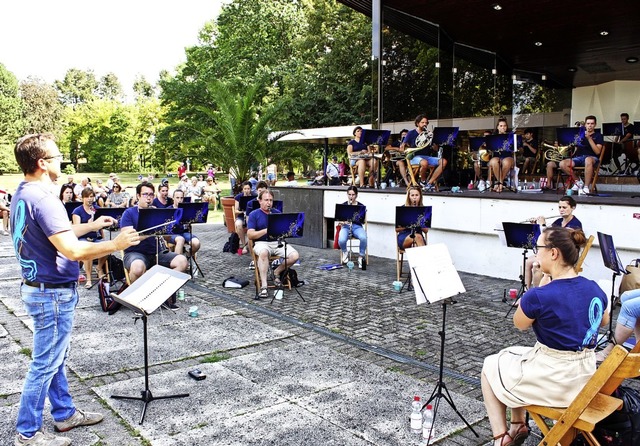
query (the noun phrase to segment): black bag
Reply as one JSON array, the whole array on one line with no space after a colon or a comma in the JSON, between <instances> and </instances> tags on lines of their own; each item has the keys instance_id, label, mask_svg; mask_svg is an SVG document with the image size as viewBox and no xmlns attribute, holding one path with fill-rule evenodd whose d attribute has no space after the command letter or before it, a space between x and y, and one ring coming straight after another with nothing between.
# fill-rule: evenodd
<instances>
[{"instance_id":1,"label":"black bag","mask_svg":"<svg viewBox=\"0 0 640 446\"><path fill-rule=\"evenodd\" d=\"M299 287L304 285L306 283L303 281L299 280L296 269L289 269L288 272L288 280L292 287ZM287 279L287 269L280 274L280 279L282 283L286 283Z\"/></svg>"},{"instance_id":2,"label":"black bag","mask_svg":"<svg viewBox=\"0 0 640 446\"><path fill-rule=\"evenodd\" d=\"M125 281L125 271L123 261L122 259L113 255L109 255L107 262L109 267L110 277L111 282L118 281Z\"/></svg>"},{"instance_id":3,"label":"black bag","mask_svg":"<svg viewBox=\"0 0 640 446\"><path fill-rule=\"evenodd\" d=\"M240 242L239 237L235 232L231 233L228 240L225 244L223 248L223 252L226 252L235 253L238 251Z\"/></svg>"},{"instance_id":4,"label":"black bag","mask_svg":"<svg viewBox=\"0 0 640 446\"><path fill-rule=\"evenodd\" d=\"M115 301L113 297L110 294L112 288L120 282L113 282L111 283L104 277L98 280L98 286L99 298L102 310L110 315L115 314L121 306L121 304ZM122 293L128 286L126 282L121 285L116 294Z\"/></svg>"},{"instance_id":5,"label":"black bag","mask_svg":"<svg viewBox=\"0 0 640 446\"><path fill-rule=\"evenodd\" d=\"M611 395L623 400L623 408L615 412L596 425L593 434L602 446L631 446L640 445L640 393L634 389L626 386L621 386ZM571 446L577 446L588 445L582 436L578 436Z\"/></svg>"}]
</instances>

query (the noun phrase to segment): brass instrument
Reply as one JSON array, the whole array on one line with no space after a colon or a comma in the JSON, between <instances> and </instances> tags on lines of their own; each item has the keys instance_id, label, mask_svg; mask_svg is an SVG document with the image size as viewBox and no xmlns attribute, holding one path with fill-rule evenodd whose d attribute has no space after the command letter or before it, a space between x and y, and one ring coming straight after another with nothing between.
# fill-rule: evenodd
<instances>
[{"instance_id":1,"label":"brass instrument","mask_svg":"<svg viewBox=\"0 0 640 446\"><path fill-rule=\"evenodd\" d=\"M484 148L480 149L476 152L472 152L470 155L472 162L478 162L480 161L487 162L491 159L492 155L491 151L488 150Z\"/></svg>"},{"instance_id":2,"label":"brass instrument","mask_svg":"<svg viewBox=\"0 0 640 446\"><path fill-rule=\"evenodd\" d=\"M520 224L529 223L534 223L536 222L538 217L533 217L526 220L519 222ZM548 219L553 219L563 217L560 215L556 215L552 216L544 217L546 221Z\"/></svg>"},{"instance_id":3,"label":"brass instrument","mask_svg":"<svg viewBox=\"0 0 640 446\"><path fill-rule=\"evenodd\" d=\"M425 128L416 138L415 142L416 148L421 149L422 149L431 145L433 138L433 132L431 131L426 130L426 126Z\"/></svg>"},{"instance_id":4,"label":"brass instrument","mask_svg":"<svg viewBox=\"0 0 640 446\"><path fill-rule=\"evenodd\" d=\"M550 161L559 162L563 160L572 156L575 150L575 145L571 144L564 146L559 146L557 147L546 143L542 143L543 146L548 148L544 155L546 160Z\"/></svg>"}]
</instances>

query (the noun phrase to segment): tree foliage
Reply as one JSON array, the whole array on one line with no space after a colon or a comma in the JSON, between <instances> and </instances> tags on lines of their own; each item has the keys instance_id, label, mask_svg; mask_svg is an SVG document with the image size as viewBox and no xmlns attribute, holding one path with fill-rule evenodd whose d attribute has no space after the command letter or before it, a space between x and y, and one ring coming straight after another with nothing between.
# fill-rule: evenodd
<instances>
[{"instance_id":1,"label":"tree foliage","mask_svg":"<svg viewBox=\"0 0 640 446\"><path fill-rule=\"evenodd\" d=\"M20 84L20 95L22 99L22 117L24 121L25 129L25 133L51 132L57 135L61 133L63 126L64 109L58 97L58 93L53 86L42 81L41 79L29 77Z\"/></svg>"},{"instance_id":2,"label":"tree foliage","mask_svg":"<svg viewBox=\"0 0 640 446\"><path fill-rule=\"evenodd\" d=\"M59 93L63 104L71 106L75 106L79 104L85 103L95 98L95 95L98 85L94 74L91 70L83 71L73 67L66 72L64 80L60 81L56 80L54 84Z\"/></svg>"},{"instance_id":3,"label":"tree foliage","mask_svg":"<svg viewBox=\"0 0 640 446\"><path fill-rule=\"evenodd\" d=\"M13 155L13 148L18 137L21 136L24 127L21 114L22 102L19 95L19 90L17 78L0 63L0 171L12 171L17 170L17 164Z\"/></svg>"}]
</instances>

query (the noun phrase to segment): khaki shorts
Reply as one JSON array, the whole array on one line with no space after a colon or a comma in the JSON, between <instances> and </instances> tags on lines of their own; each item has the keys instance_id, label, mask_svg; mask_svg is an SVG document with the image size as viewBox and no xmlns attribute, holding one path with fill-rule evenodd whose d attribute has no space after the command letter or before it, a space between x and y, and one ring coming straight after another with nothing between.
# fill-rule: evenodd
<instances>
[{"instance_id":1,"label":"khaki shorts","mask_svg":"<svg viewBox=\"0 0 640 446\"><path fill-rule=\"evenodd\" d=\"M267 251L270 256L274 256L285 257L285 244L286 246L286 255L288 256L292 253L297 253L294 247L283 242L281 247L278 247L279 243L278 241L268 242L262 241L255 242L253 250L256 256L259 256L262 251Z\"/></svg>"}]
</instances>

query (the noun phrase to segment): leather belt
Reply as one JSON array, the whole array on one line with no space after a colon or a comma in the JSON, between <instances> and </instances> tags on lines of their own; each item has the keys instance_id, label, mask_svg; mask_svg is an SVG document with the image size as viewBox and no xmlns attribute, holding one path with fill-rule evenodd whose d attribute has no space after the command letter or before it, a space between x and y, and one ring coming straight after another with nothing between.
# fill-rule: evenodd
<instances>
[{"instance_id":1,"label":"leather belt","mask_svg":"<svg viewBox=\"0 0 640 446\"><path fill-rule=\"evenodd\" d=\"M24 279L23 283L28 286L33 287L44 289L51 289L70 288L74 288L76 285L76 281L63 283L54 284L34 282Z\"/></svg>"}]
</instances>

